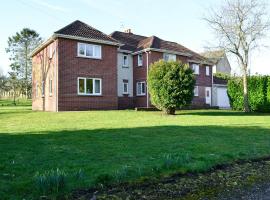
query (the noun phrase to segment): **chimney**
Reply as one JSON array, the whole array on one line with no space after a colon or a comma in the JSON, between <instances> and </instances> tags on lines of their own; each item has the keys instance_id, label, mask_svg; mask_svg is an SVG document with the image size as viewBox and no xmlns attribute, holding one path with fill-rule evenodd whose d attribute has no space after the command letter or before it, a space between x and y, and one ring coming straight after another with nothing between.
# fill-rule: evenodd
<instances>
[{"instance_id":1,"label":"chimney","mask_svg":"<svg viewBox=\"0 0 270 200\"><path fill-rule=\"evenodd\" d=\"M123 32L127 33L132 34L130 27L129 29L127 29Z\"/></svg>"}]
</instances>

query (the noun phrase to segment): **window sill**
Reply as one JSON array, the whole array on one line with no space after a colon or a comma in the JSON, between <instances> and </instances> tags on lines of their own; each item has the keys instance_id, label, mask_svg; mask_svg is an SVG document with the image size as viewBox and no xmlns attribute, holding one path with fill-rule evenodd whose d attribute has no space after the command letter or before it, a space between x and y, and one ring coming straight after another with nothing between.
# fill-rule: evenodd
<instances>
[{"instance_id":1,"label":"window sill","mask_svg":"<svg viewBox=\"0 0 270 200\"><path fill-rule=\"evenodd\" d=\"M97 60L102 60L102 58L89 57L85 56L80 56L78 55L75 57L80 58L90 59Z\"/></svg>"},{"instance_id":2,"label":"window sill","mask_svg":"<svg viewBox=\"0 0 270 200\"><path fill-rule=\"evenodd\" d=\"M146 96L146 94L138 94L135 96L141 97Z\"/></svg>"},{"instance_id":3,"label":"window sill","mask_svg":"<svg viewBox=\"0 0 270 200\"><path fill-rule=\"evenodd\" d=\"M76 94L79 96L85 96L90 97L88 96L93 97L102 97L102 94Z\"/></svg>"}]
</instances>

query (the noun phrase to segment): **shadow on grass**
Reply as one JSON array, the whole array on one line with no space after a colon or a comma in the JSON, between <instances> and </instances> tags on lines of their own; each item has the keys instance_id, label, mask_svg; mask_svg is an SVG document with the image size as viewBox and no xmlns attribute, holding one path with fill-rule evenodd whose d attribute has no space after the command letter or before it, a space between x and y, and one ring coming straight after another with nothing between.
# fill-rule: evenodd
<instances>
[{"instance_id":1,"label":"shadow on grass","mask_svg":"<svg viewBox=\"0 0 270 200\"><path fill-rule=\"evenodd\" d=\"M112 175L118 170L125 166L136 169L141 168L150 170L157 166L161 166L164 161L164 155L172 155L181 153L188 154L192 159L192 163L188 163L180 169L184 171L202 171L207 170L216 165L235 161L241 159L248 159L270 155L270 130L259 127L252 126L248 127L216 126L154 126L148 127L109 129L77 130L64 130L52 132L35 132L11 134L5 133L0 133L0 168L3 174L14 174L14 177L6 177L0 180L1 196L6 196L11 195L15 190L21 196L26 194L31 195L34 187L32 180L34 174L38 171L42 171L59 168L68 171L82 169L86 172L87 178L87 184L91 185L98 176L104 174Z\"/></svg>"}]
</instances>

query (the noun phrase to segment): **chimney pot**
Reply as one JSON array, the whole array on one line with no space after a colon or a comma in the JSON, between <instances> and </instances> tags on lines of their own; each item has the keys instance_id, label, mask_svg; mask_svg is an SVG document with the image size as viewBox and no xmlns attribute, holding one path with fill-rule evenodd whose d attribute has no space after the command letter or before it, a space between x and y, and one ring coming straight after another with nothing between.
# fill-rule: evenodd
<instances>
[{"instance_id":1,"label":"chimney pot","mask_svg":"<svg viewBox=\"0 0 270 200\"><path fill-rule=\"evenodd\" d=\"M130 28L128 29L127 29L123 32L131 34L132 33Z\"/></svg>"}]
</instances>

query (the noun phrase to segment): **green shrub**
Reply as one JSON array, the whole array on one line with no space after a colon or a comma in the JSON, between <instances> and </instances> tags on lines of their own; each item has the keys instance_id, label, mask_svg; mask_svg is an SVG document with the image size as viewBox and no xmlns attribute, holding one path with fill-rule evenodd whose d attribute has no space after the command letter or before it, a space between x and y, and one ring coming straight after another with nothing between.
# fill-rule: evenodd
<instances>
[{"instance_id":1,"label":"green shrub","mask_svg":"<svg viewBox=\"0 0 270 200\"><path fill-rule=\"evenodd\" d=\"M148 78L148 84L149 90L151 97L151 101L157 108L162 110L169 114L174 114L176 109L186 105L190 104L194 96L193 92L195 83L195 78L192 70L189 66L178 61L173 61L167 62L161 59L160 61L153 63L150 67Z\"/></svg>"},{"instance_id":2,"label":"green shrub","mask_svg":"<svg viewBox=\"0 0 270 200\"><path fill-rule=\"evenodd\" d=\"M249 104L251 111L262 112L269 112L270 110L270 98L269 91L270 89L269 84L270 86L269 81L270 77L266 76L252 76L248 78ZM231 78L228 83L228 94L231 106L233 110L243 110L243 86L242 79L238 77L236 78Z\"/></svg>"}]
</instances>

